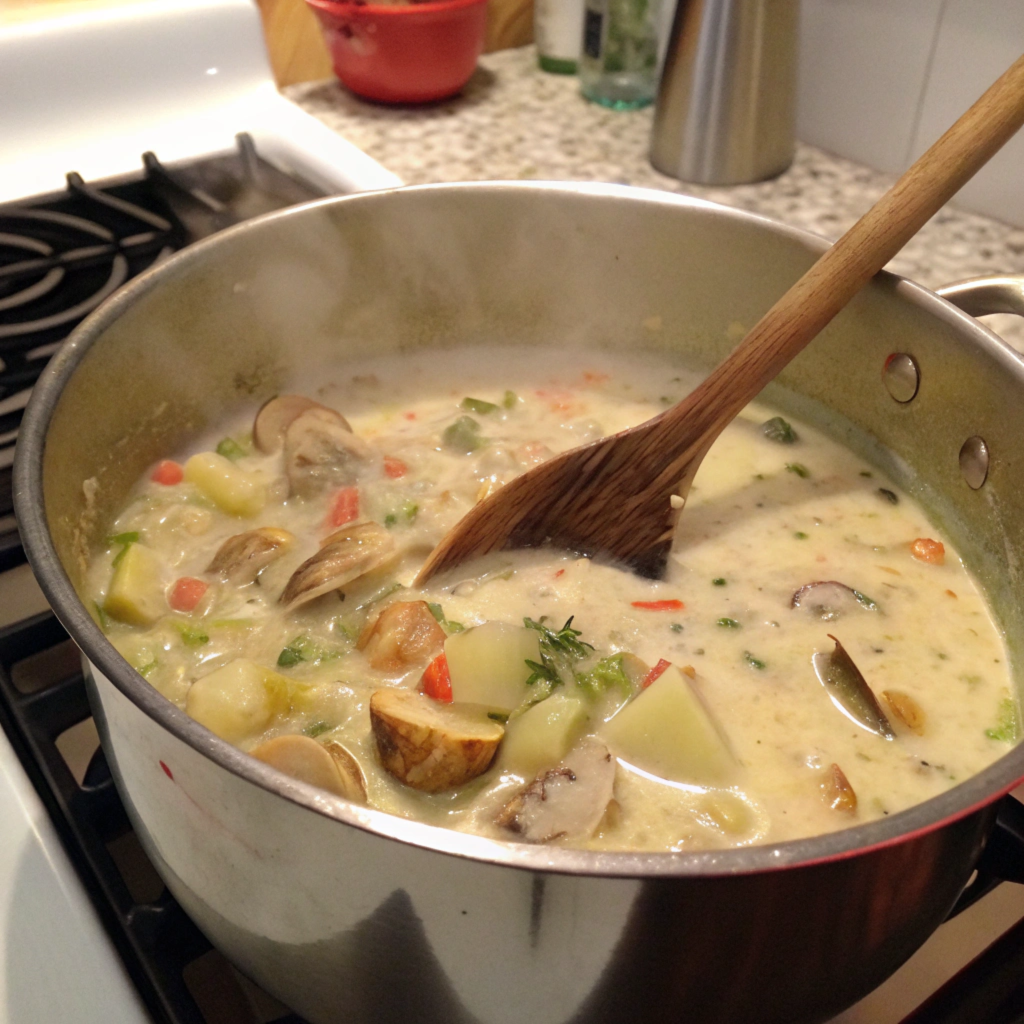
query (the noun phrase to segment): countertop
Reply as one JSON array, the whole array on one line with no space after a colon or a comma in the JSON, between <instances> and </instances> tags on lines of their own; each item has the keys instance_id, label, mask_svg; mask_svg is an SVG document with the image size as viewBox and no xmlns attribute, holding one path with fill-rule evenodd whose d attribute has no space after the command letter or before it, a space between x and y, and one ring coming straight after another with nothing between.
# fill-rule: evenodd
<instances>
[{"instance_id":1,"label":"countertop","mask_svg":"<svg viewBox=\"0 0 1024 1024\"><path fill-rule=\"evenodd\" d=\"M289 97L410 184L479 179L597 180L676 191L756 212L834 240L862 214L895 179L887 175L799 143L792 168L775 179L752 185L713 188L681 183L654 170L646 159L653 109L629 112L609 111L581 98L576 77L540 73L532 46L482 56L475 74L460 97L421 107L389 107L359 100L334 80L293 86L285 91ZM949 206L933 218L890 265L891 270L932 288L981 274L1024 272L1024 230ZM987 324L1024 352L1024 323L1011 316L987 318Z\"/></svg>"}]
</instances>

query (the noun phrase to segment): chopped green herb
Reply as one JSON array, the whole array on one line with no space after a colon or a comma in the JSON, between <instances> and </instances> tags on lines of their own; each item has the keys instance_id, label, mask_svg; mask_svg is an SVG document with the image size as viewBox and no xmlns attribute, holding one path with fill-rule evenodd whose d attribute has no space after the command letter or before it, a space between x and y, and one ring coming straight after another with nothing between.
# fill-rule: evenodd
<instances>
[{"instance_id":1,"label":"chopped green herb","mask_svg":"<svg viewBox=\"0 0 1024 1024\"><path fill-rule=\"evenodd\" d=\"M479 415L487 415L496 411L499 407L497 404L483 400L470 397L465 397L461 404L461 408Z\"/></svg>"},{"instance_id":2,"label":"chopped green herb","mask_svg":"<svg viewBox=\"0 0 1024 1024\"><path fill-rule=\"evenodd\" d=\"M334 727L329 723L322 720L318 720L304 727L302 731L304 735L310 738L315 738L332 729Z\"/></svg>"},{"instance_id":3,"label":"chopped green herb","mask_svg":"<svg viewBox=\"0 0 1024 1024\"><path fill-rule=\"evenodd\" d=\"M290 667L304 661L315 663L340 657L340 652L325 647L304 634L296 637L280 652L277 662L278 667Z\"/></svg>"},{"instance_id":4,"label":"chopped green herb","mask_svg":"<svg viewBox=\"0 0 1024 1024\"><path fill-rule=\"evenodd\" d=\"M772 441L783 444L794 444L799 438L790 424L783 417L774 417L762 424L761 430L765 437Z\"/></svg>"},{"instance_id":5,"label":"chopped green herb","mask_svg":"<svg viewBox=\"0 0 1024 1024\"><path fill-rule=\"evenodd\" d=\"M788 463L784 466L786 470L795 474L800 477L805 479L810 476L810 472L807 467L800 463Z\"/></svg>"},{"instance_id":6,"label":"chopped green herb","mask_svg":"<svg viewBox=\"0 0 1024 1024\"><path fill-rule=\"evenodd\" d=\"M464 625L458 622L447 620L444 614L442 606L438 603L434 602L428 602L428 608L435 619L448 634L461 632L465 629Z\"/></svg>"},{"instance_id":7,"label":"chopped green herb","mask_svg":"<svg viewBox=\"0 0 1024 1024\"><path fill-rule=\"evenodd\" d=\"M683 624L676 622L670 624L670 628L672 632L677 633L683 633Z\"/></svg>"},{"instance_id":8,"label":"chopped green herb","mask_svg":"<svg viewBox=\"0 0 1024 1024\"><path fill-rule=\"evenodd\" d=\"M712 582L714 586L725 586L727 583L727 579L719 577L721 578L713 578Z\"/></svg>"},{"instance_id":9,"label":"chopped green herb","mask_svg":"<svg viewBox=\"0 0 1024 1024\"><path fill-rule=\"evenodd\" d=\"M662 403L668 405L673 405L673 399L668 396L661 396L659 400Z\"/></svg>"},{"instance_id":10,"label":"chopped green herb","mask_svg":"<svg viewBox=\"0 0 1024 1024\"><path fill-rule=\"evenodd\" d=\"M757 670L762 670L767 667L767 663L763 660L757 657L747 650L744 654L744 660L753 668Z\"/></svg>"},{"instance_id":11,"label":"chopped green herb","mask_svg":"<svg viewBox=\"0 0 1024 1024\"><path fill-rule=\"evenodd\" d=\"M727 617L722 617L717 620L717 624L721 627L734 629L741 628L741 624L735 619Z\"/></svg>"},{"instance_id":12,"label":"chopped green herb","mask_svg":"<svg viewBox=\"0 0 1024 1024\"><path fill-rule=\"evenodd\" d=\"M797 539L803 540L808 539L809 535L805 532L801 531L797 531L792 535Z\"/></svg>"},{"instance_id":13,"label":"chopped green herb","mask_svg":"<svg viewBox=\"0 0 1024 1024\"><path fill-rule=\"evenodd\" d=\"M501 724L507 723L509 719L509 715L505 713L494 711L487 712L487 718Z\"/></svg>"},{"instance_id":14,"label":"chopped green herb","mask_svg":"<svg viewBox=\"0 0 1024 1024\"><path fill-rule=\"evenodd\" d=\"M864 470L866 471L860 471L859 476L866 478L872 478L873 476L872 472Z\"/></svg>"},{"instance_id":15,"label":"chopped green herb","mask_svg":"<svg viewBox=\"0 0 1024 1024\"><path fill-rule=\"evenodd\" d=\"M234 462L248 454L245 448L231 437L225 437L220 441L216 447L216 452L226 458Z\"/></svg>"},{"instance_id":16,"label":"chopped green herb","mask_svg":"<svg viewBox=\"0 0 1024 1024\"><path fill-rule=\"evenodd\" d=\"M98 602L94 602L93 606L95 610L95 617L100 628L105 634L109 629L109 619L103 607Z\"/></svg>"},{"instance_id":17,"label":"chopped green herb","mask_svg":"<svg viewBox=\"0 0 1024 1024\"><path fill-rule=\"evenodd\" d=\"M468 454L478 449L484 441L479 434L480 424L469 416L461 416L444 430L442 437L444 445L454 451L464 454Z\"/></svg>"},{"instance_id":18,"label":"chopped green herb","mask_svg":"<svg viewBox=\"0 0 1024 1024\"><path fill-rule=\"evenodd\" d=\"M388 513L384 517L383 523L387 528L391 528L403 522L408 523L413 522L417 517L419 510L418 504L410 500L406 500L396 509Z\"/></svg>"},{"instance_id":19,"label":"chopped green herb","mask_svg":"<svg viewBox=\"0 0 1024 1024\"><path fill-rule=\"evenodd\" d=\"M590 697L595 699L603 693L613 688L620 689L627 697L633 693L633 686L623 667L623 654L619 653L602 659L589 670L576 676L577 685Z\"/></svg>"},{"instance_id":20,"label":"chopped green herb","mask_svg":"<svg viewBox=\"0 0 1024 1024\"><path fill-rule=\"evenodd\" d=\"M524 625L537 631L540 635L540 649L541 663L526 659L526 664L532 669L526 685L532 685L543 679L553 687L575 679L574 664L585 657L594 649L592 645L578 639L582 632L572 629L573 616L569 618L560 630L555 631L545 626L543 616L540 622L524 617Z\"/></svg>"},{"instance_id":21,"label":"chopped green herb","mask_svg":"<svg viewBox=\"0 0 1024 1024\"><path fill-rule=\"evenodd\" d=\"M510 410L514 408L518 400L516 393L511 390L506 390L502 402L504 408Z\"/></svg>"},{"instance_id":22,"label":"chopped green herb","mask_svg":"<svg viewBox=\"0 0 1024 1024\"><path fill-rule=\"evenodd\" d=\"M998 725L994 728L986 729L985 734L988 738L1002 742L1015 743L1020 737L1020 723L1016 704L1012 699L1006 698L1000 702L998 713Z\"/></svg>"},{"instance_id":23,"label":"chopped green herb","mask_svg":"<svg viewBox=\"0 0 1024 1024\"><path fill-rule=\"evenodd\" d=\"M895 505L899 503L899 499L895 492L886 488L878 488L877 493L889 503Z\"/></svg>"}]
</instances>

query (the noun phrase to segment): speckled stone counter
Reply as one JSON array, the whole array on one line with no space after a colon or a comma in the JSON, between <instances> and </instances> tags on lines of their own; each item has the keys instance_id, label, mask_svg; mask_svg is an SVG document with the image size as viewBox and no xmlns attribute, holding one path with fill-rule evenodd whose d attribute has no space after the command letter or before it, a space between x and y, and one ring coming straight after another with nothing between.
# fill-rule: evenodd
<instances>
[{"instance_id":1,"label":"speckled stone counter","mask_svg":"<svg viewBox=\"0 0 1024 1024\"><path fill-rule=\"evenodd\" d=\"M359 100L334 81L293 86L287 95L409 183L489 179L599 180L676 191L753 211L835 239L882 194L893 178L801 144L792 167L777 179L754 185L711 188L680 183L655 171L646 159L653 111L615 112L589 103L579 95L576 78L546 74L537 70L534 50L530 47L485 55L462 96L426 107L389 108ZM932 287L987 273L1024 272L1024 230L950 207L935 217L891 264L891 270ZM989 318L989 325L1024 351L1024 322L1005 316Z\"/></svg>"}]
</instances>

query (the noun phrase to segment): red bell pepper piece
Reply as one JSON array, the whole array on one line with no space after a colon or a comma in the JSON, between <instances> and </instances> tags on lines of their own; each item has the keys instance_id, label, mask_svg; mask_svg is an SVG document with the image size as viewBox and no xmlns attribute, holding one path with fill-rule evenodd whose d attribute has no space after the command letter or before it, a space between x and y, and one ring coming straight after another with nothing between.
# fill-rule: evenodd
<instances>
[{"instance_id":1,"label":"red bell pepper piece","mask_svg":"<svg viewBox=\"0 0 1024 1024\"><path fill-rule=\"evenodd\" d=\"M664 599L666 600L644 601L635 601L631 602L632 606L640 609L652 611L676 611L684 609L685 605L681 600L675 599Z\"/></svg>"},{"instance_id":2,"label":"red bell pepper piece","mask_svg":"<svg viewBox=\"0 0 1024 1024\"><path fill-rule=\"evenodd\" d=\"M662 675L667 668L671 666L670 662L664 659L660 659L656 665L651 669L641 682L641 688L645 689L653 683L658 678Z\"/></svg>"},{"instance_id":3,"label":"red bell pepper piece","mask_svg":"<svg viewBox=\"0 0 1024 1024\"><path fill-rule=\"evenodd\" d=\"M422 677L420 687L420 691L432 699L445 703L451 703L453 699L449 669L445 654L442 652L429 664Z\"/></svg>"}]
</instances>

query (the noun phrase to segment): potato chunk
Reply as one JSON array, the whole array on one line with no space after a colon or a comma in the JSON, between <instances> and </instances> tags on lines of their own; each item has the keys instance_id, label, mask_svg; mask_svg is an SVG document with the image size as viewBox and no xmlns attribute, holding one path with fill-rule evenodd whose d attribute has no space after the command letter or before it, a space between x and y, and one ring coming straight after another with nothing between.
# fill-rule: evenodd
<instances>
[{"instance_id":1,"label":"potato chunk","mask_svg":"<svg viewBox=\"0 0 1024 1024\"><path fill-rule=\"evenodd\" d=\"M264 729L276 715L287 712L289 708L288 680L278 673L247 659L239 658L195 681L187 693L185 710L195 720L223 739L237 745Z\"/></svg>"},{"instance_id":2,"label":"potato chunk","mask_svg":"<svg viewBox=\"0 0 1024 1024\"><path fill-rule=\"evenodd\" d=\"M375 622L361 636L357 645L367 656L372 668L395 673L416 664L425 664L440 652L447 636L424 601L397 602L385 608Z\"/></svg>"},{"instance_id":3,"label":"potato chunk","mask_svg":"<svg viewBox=\"0 0 1024 1024\"><path fill-rule=\"evenodd\" d=\"M140 543L132 543L124 550L117 565L103 606L106 614L130 625L139 626L150 626L169 610L164 592L165 588L163 567L157 555L150 549Z\"/></svg>"},{"instance_id":4,"label":"potato chunk","mask_svg":"<svg viewBox=\"0 0 1024 1024\"><path fill-rule=\"evenodd\" d=\"M382 766L393 776L413 788L426 792L438 792L459 786L482 774L490 766L504 734L504 727L487 717L486 709L482 707L439 703L412 691L386 688L373 693L370 703L371 724Z\"/></svg>"},{"instance_id":5,"label":"potato chunk","mask_svg":"<svg viewBox=\"0 0 1024 1024\"><path fill-rule=\"evenodd\" d=\"M529 778L561 761L583 731L588 717L586 704L582 699L557 693L531 707L508 725L501 757L503 767Z\"/></svg>"},{"instance_id":6,"label":"potato chunk","mask_svg":"<svg viewBox=\"0 0 1024 1024\"><path fill-rule=\"evenodd\" d=\"M650 685L618 712L601 730L601 735L615 755L643 770L670 780L701 785L716 785L727 781L736 773L737 765L722 731L698 694L677 667L671 665Z\"/></svg>"},{"instance_id":7,"label":"potato chunk","mask_svg":"<svg viewBox=\"0 0 1024 1024\"><path fill-rule=\"evenodd\" d=\"M518 706L527 694L526 681L531 672L525 660L540 661L539 636L536 630L496 621L491 621L449 637L443 643L451 680L453 700L478 703L508 711Z\"/></svg>"},{"instance_id":8,"label":"potato chunk","mask_svg":"<svg viewBox=\"0 0 1024 1024\"><path fill-rule=\"evenodd\" d=\"M195 486L225 513L241 517L251 517L257 515L263 508L266 502L266 488L262 479L255 474L240 469L227 458L214 452L201 452L189 458L184 467L184 478Z\"/></svg>"}]
</instances>

